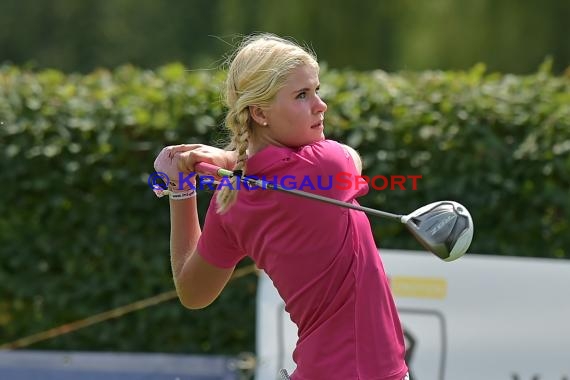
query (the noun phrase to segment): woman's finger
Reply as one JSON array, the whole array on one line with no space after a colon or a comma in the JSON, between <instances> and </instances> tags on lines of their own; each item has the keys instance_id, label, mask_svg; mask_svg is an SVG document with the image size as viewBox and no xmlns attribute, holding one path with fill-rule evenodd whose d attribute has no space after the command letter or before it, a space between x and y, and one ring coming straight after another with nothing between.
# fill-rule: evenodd
<instances>
[{"instance_id":1,"label":"woman's finger","mask_svg":"<svg viewBox=\"0 0 570 380\"><path fill-rule=\"evenodd\" d=\"M203 144L181 144L177 145L173 145L168 147L171 158L175 154L181 152L191 151L195 149L197 149L203 147Z\"/></svg>"}]
</instances>

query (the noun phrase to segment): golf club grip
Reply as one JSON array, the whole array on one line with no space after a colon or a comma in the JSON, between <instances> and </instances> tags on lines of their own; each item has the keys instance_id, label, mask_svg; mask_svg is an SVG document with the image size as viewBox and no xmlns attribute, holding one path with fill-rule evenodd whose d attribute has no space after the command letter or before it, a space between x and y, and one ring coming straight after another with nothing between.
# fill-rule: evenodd
<instances>
[{"instance_id":1,"label":"golf club grip","mask_svg":"<svg viewBox=\"0 0 570 380\"><path fill-rule=\"evenodd\" d=\"M212 164L204 162L200 162L195 165L195 170L200 173L203 174L207 174L217 176L219 175L219 170L222 169Z\"/></svg>"}]
</instances>

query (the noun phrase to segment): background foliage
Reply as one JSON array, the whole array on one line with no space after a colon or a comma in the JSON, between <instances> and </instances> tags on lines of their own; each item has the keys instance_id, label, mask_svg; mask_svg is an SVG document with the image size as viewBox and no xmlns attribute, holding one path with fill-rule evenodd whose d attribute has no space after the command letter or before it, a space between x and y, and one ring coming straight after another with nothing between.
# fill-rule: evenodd
<instances>
[{"instance_id":1,"label":"background foliage","mask_svg":"<svg viewBox=\"0 0 570 380\"><path fill-rule=\"evenodd\" d=\"M439 69L465 70L480 62L485 62L490 71L529 74L548 56L553 57L553 71L559 73L570 63L570 46L567 39L570 34L570 3L566 0L384 0L362 0L356 4L342 0L289 0L286 7L280 1L240 0L170 0L166 3L152 0L3 0L0 4L0 63L7 60L18 65L26 64L87 73L98 67L112 68L128 63L151 69L172 61L182 61L190 70L215 68L221 63L220 59L236 36L260 30L272 32L309 42L318 53L320 60L335 68L350 68L364 70L382 68L388 71Z\"/></svg>"},{"instance_id":2,"label":"background foliage","mask_svg":"<svg viewBox=\"0 0 570 380\"><path fill-rule=\"evenodd\" d=\"M169 263L169 211L165 201L155 199L146 182L156 153L165 145L182 142L223 143L223 109L218 96L224 74L217 71L189 72L183 64L169 64L152 71L125 64L112 70L101 69L85 74L65 74L56 70L31 70L11 65L0 66L0 179L4 185L0 210L0 335L2 343L174 288ZM387 72L323 69L321 93L330 107L326 117L327 137L340 140L358 149L363 158L365 175L422 174L417 191L370 192L361 202L365 205L398 212L413 211L417 206L439 199L455 199L470 208L476 224L473 253L568 258L570 254L569 202L570 166L570 78L552 74L551 61L547 61L531 75L491 74L480 64L466 71ZM232 284L214 305L198 313L185 310L175 301L39 344L34 348L81 350L146 351L231 354L254 349L255 278L251 275ZM420 248L401 226L373 219L376 240L382 248ZM212 194L202 193L199 197L202 217Z\"/></svg>"}]
</instances>

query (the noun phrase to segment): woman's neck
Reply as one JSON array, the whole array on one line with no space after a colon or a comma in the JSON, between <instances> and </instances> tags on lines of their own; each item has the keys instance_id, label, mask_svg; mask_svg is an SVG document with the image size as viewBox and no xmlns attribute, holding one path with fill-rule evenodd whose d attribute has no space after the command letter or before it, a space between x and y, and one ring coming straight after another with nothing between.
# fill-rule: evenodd
<instances>
[{"instance_id":1,"label":"woman's neck","mask_svg":"<svg viewBox=\"0 0 570 380\"><path fill-rule=\"evenodd\" d=\"M254 133L250 135L250 139L247 152L248 152L248 157L252 157L255 154L269 146L285 147L285 145L276 140L275 140L266 135L268 134L258 133Z\"/></svg>"}]
</instances>

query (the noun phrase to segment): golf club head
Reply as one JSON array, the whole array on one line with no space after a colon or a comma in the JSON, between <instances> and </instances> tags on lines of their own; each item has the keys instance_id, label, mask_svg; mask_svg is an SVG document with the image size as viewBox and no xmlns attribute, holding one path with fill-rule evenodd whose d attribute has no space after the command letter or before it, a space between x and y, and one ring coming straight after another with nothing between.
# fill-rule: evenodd
<instances>
[{"instance_id":1,"label":"golf club head","mask_svg":"<svg viewBox=\"0 0 570 380\"><path fill-rule=\"evenodd\" d=\"M471 243L474 231L473 222L471 216L466 207L454 201L438 201L422 207L408 215L402 217L401 221L405 224L408 229L425 248L444 261L453 261L464 255Z\"/></svg>"}]
</instances>

